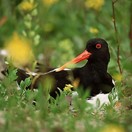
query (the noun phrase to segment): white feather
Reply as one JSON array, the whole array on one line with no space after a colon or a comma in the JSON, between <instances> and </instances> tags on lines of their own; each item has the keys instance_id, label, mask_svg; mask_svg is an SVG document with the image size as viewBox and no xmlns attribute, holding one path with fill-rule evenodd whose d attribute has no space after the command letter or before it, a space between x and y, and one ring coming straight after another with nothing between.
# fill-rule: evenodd
<instances>
[{"instance_id":1,"label":"white feather","mask_svg":"<svg viewBox=\"0 0 132 132\"><path fill-rule=\"evenodd\" d=\"M110 104L109 97L108 97L110 93L104 94L105 93L100 93L95 96L91 98L86 100L86 102L90 104L94 107L98 106L97 105L97 101L101 102L100 103L100 107L104 104ZM79 96L78 95L78 93L77 92L73 92L72 94L72 98ZM116 99L115 97L114 101L118 101L118 95L119 94L115 93Z\"/></svg>"},{"instance_id":2,"label":"white feather","mask_svg":"<svg viewBox=\"0 0 132 132\"><path fill-rule=\"evenodd\" d=\"M105 94L101 93L97 95L86 101L89 103L93 105L94 106L98 105L97 104L97 100L101 101L100 102L100 106L102 106L104 104L109 104L110 102L109 101L109 97L108 99L109 94Z\"/></svg>"},{"instance_id":3,"label":"white feather","mask_svg":"<svg viewBox=\"0 0 132 132\"><path fill-rule=\"evenodd\" d=\"M39 73L31 72L26 72L26 74L34 76L35 76Z\"/></svg>"},{"instance_id":4,"label":"white feather","mask_svg":"<svg viewBox=\"0 0 132 132\"><path fill-rule=\"evenodd\" d=\"M114 85L115 87L115 82L112 78L112 82Z\"/></svg>"},{"instance_id":5,"label":"white feather","mask_svg":"<svg viewBox=\"0 0 132 132\"><path fill-rule=\"evenodd\" d=\"M64 71L70 71L72 69L65 68Z\"/></svg>"}]
</instances>

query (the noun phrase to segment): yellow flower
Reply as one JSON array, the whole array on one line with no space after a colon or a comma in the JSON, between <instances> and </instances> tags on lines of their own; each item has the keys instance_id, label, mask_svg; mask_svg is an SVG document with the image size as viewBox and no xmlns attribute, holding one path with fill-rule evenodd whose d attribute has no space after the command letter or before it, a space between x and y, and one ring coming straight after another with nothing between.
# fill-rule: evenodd
<instances>
[{"instance_id":1,"label":"yellow flower","mask_svg":"<svg viewBox=\"0 0 132 132\"><path fill-rule=\"evenodd\" d=\"M25 0L21 3L20 2L19 8L24 11L29 11L33 9L36 5L33 1L29 1Z\"/></svg>"},{"instance_id":2,"label":"yellow flower","mask_svg":"<svg viewBox=\"0 0 132 132\"><path fill-rule=\"evenodd\" d=\"M123 78L121 74L115 74L113 77L115 80L120 82L122 79Z\"/></svg>"},{"instance_id":3,"label":"yellow flower","mask_svg":"<svg viewBox=\"0 0 132 132\"><path fill-rule=\"evenodd\" d=\"M71 92L71 88L72 88L74 87L70 84L66 84L65 88L64 86L64 91L66 91Z\"/></svg>"},{"instance_id":4,"label":"yellow flower","mask_svg":"<svg viewBox=\"0 0 132 132\"><path fill-rule=\"evenodd\" d=\"M104 4L104 0L85 0L85 4L86 8L90 8L95 10L99 10Z\"/></svg>"},{"instance_id":5,"label":"yellow flower","mask_svg":"<svg viewBox=\"0 0 132 132\"><path fill-rule=\"evenodd\" d=\"M14 33L10 40L5 44L5 48L7 51L9 55L9 57L15 66L23 66L30 63L33 59L34 58L33 55L32 49L31 49L29 41L23 38L16 33Z\"/></svg>"},{"instance_id":6,"label":"yellow flower","mask_svg":"<svg viewBox=\"0 0 132 132\"><path fill-rule=\"evenodd\" d=\"M72 85L75 87L73 88L78 88L80 81L80 79L79 78L75 79L72 83Z\"/></svg>"},{"instance_id":7,"label":"yellow flower","mask_svg":"<svg viewBox=\"0 0 132 132\"><path fill-rule=\"evenodd\" d=\"M97 34L99 32L97 28L95 28L91 27L89 30L89 32L93 34Z\"/></svg>"},{"instance_id":8,"label":"yellow flower","mask_svg":"<svg viewBox=\"0 0 132 132\"><path fill-rule=\"evenodd\" d=\"M108 124L110 125L106 125L100 132L125 132L124 128L120 126L112 124Z\"/></svg>"},{"instance_id":9,"label":"yellow flower","mask_svg":"<svg viewBox=\"0 0 132 132\"><path fill-rule=\"evenodd\" d=\"M59 0L43 0L41 1L45 4L44 5L50 6L57 2Z\"/></svg>"}]
</instances>

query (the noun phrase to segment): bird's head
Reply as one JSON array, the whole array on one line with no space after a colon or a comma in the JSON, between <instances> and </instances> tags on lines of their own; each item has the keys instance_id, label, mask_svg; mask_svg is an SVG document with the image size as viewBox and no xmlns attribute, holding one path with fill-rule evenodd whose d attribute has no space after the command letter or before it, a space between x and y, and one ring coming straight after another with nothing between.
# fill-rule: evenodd
<instances>
[{"instance_id":1,"label":"bird's head","mask_svg":"<svg viewBox=\"0 0 132 132\"><path fill-rule=\"evenodd\" d=\"M87 59L89 62L94 63L99 62L97 63L102 62L103 62L107 65L109 61L110 57L108 46L107 42L103 39L99 38L93 38L95 39L90 39L87 43L85 50L79 55L70 61L66 63L60 67L56 69L56 72L60 71L66 68L69 64L73 64L78 63L82 61Z\"/></svg>"},{"instance_id":2,"label":"bird's head","mask_svg":"<svg viewBox=\"0 0 132 132\"><path fill-rule=\"evenodd\" d=\"M103 39L99 38L93 38L95 39L90 39L87 43L86 47L86 51L87 51L92 54L87 58L89 62L93 63L104 62L105 64L109 64L108 63L110 59L110 55L107 42Z\"/></svg>"}]
</instances>

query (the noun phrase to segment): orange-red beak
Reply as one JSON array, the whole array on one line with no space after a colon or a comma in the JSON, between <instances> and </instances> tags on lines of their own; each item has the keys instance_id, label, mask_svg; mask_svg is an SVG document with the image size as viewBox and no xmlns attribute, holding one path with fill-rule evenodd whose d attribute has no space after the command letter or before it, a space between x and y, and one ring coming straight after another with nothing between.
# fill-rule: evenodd
<instances>
[{"instance_id":1,"label":"orange-red beak","mask_svg":"<svg viewBox=\"0 0 132 132\"><path fill-rule=\"evenodd\" d=\"M54 70L57 72L64 70L69 64L74 64L80 62L89 58L91 54L91 53L86 50L85 51L70 61L66 63L60 67Z\"/></svg>"}]
</instances>

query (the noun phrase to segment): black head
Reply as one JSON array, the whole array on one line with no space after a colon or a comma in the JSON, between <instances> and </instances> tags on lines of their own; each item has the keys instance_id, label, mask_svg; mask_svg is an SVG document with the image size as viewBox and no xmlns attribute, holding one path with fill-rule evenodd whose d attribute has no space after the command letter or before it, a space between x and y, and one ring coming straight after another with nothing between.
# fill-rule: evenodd
<instances>
[{"instance_id":1,"label":"black head","mask_svg":"<svg viewBox=\"0 0 132 132\"><path fill-rule=\"evenodd\" d=\"M108 64L109 60L110 60L110 56L107 42L103 39L99 38L93 38L95 39L91 39L87 42L86 49L87 51L91 53L90 57L87 59L91 62L96 62L94 63L98 62L96 63L101 62L102 62L102 61L107 64Z\"/></svg>"},{"instance_id":2,"label":"black head","mask_svg":"<svg viewBox=\"0 0 132 132\"><path fill-rule=\"evenodd\" d=\"M109 51L108 49L108 45L106 41L100 38L96 38L89 40L87 43L87 45L85 51L84 50L81 54L74 58L70 61L66 63L60 67L56 69L57 72L63 70L68 65L72 63L73 64L80 62L87 59L89 63L94 63L99 65L100 63L106 67L105 69L107 69L107 65L109 61L110 57Z\"/></svg>"}]
</instances>

